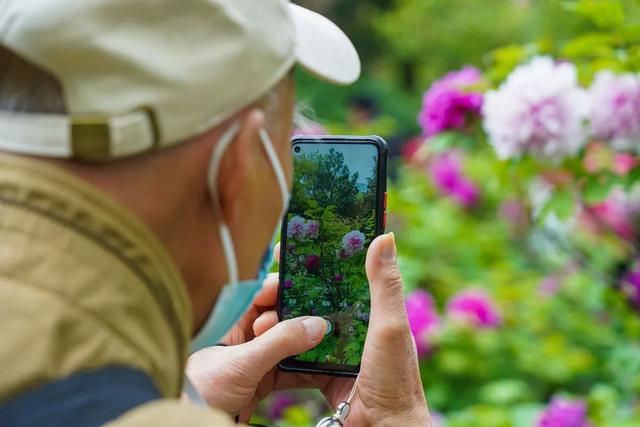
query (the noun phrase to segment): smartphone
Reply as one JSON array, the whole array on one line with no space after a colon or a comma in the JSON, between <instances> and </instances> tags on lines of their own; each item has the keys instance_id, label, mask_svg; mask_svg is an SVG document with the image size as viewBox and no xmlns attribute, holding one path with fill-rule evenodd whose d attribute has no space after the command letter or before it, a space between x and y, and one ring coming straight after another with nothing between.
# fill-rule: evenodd
<instances>
[{"instance_id":1,"label":"smartphone","mask_svg":"<svg viewBox=\"0 0 640 427\"><path fill-rule=\"evenodd\" d=\"M365 271L365 259L367 248L373 239L384 232L386 224L386 186L387 144L382 138L375 136L323 136L319 137L298 137L291 140L294 168L292 196L288 212L283 221L281 237L278 303L278 315L280 320L309 315L324 317L332 324L331 333L314 349L282 361L279 365L282 370L353 377L358 373L368 325L370 306L369 287Z\"/></svg>"}]
</instances>

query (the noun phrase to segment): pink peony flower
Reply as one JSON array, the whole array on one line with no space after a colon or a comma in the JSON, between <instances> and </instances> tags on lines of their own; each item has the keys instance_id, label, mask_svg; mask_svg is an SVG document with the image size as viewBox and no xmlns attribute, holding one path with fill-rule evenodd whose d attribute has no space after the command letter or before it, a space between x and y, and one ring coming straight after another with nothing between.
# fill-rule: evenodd
<instances>
[{"instance_id":1,"label":"pink peony flower","mask_svg":"<svg viewBox=\"0 0 640 427\"><path fill-rule=\"evenodd\" d=\"M597 74L589 91L591 110L591 128L594 137L610 143L613 148L621 150L637 149L640 144L640 76L633 74L616 75L610 71L606 70Z\"/></svg>"},{"instance_id":2,"label":"pink peony flower","mask_svg":"<svg viewBox=\"0 0 640 427\"><path fill-rule=\"evenodd\" d=\"M460 129L465 126L469 115L476 115L480 113L484 96L477 91L473 91L472 87L482 82L482 76L476 68L466 67L459 71L452 72L434 83L425 94L423 100L423 108L418 117L418 122L428 137L449 129Z\"/></svg>"},{"instance_id":3,"label":"pink peony flower","mask_svg":"<svg viewBox=\"0 0 640 427\"><path fill-rule=\"evenodd\" d=\"M467 207L472 207L478 200L479 194L474 184L463 175L459 156L454 151L449 151L436 156L433 161L429 164L430 172L434 185L438 188L440 192L451 197L462 206Z\"/></svg>"},{"instance_id":4,"label":"pink peony flower","mask_svg":"<svg viewBox=\"0 0 640 427\"><path fill-rule=\"evenodd\" d=\"M305 265L306 269L311 272L316 270L319 268L321 259L320 260L320 256L313 254L306 256Z\"/></svg>"},{"instance_id":5,"label":"pink peony flower","mask_svg":"<svg viewBox=\"0 0 640 427\"><path fill-rule=\"evenodd\" d=\"M351 256L361 251L364 247L365 239L365 235L361 232L357 230L354 230L349 232L343 237L342 242L342 246L347 256Z\"/></svg>"},{"instance_id":6,"label":"pink peony flower","mask_svg":"<svg viewBox=\"0 0 640 427\"><path fill-rule=\"evenodd\" d=\"M298 216L294 216L294 217L290 219L287 228L287 237L295 239L299 239L304 237L305 229L305 221L302 217Z\"/></svg>"},{"instance_id":7,"label":"pink peony flower","mask_svg":"<svg viewBox=\"0 0 640 427\"><path fill-rule=\"evenodd\" d=\"M275 422L281 419L283 415L285 410L296 403L295 399L291 395L287 393L280 392L275 394L271 401L267 411L269 419L273 422Z\"/></svg>"},{"instance_id":8,"label":"pink peony flower","mask_svg":"<svg viewBox=\"0 0 640 427\"><path fill-rule=\"evenodd\" d=\"M289 279L286 279L283 283L284 290L285 289L291 289L293 286L293 280Z\"/></svg>"},{"instance_id":9,"label":"pink peony flower","mask_svg":"<svg viewBox=\"0 0 640 427\"><path fill-rule=\"evenodd\" d=\"M587 418L587 410L585 402L580 400L572 400L560 397L555 397L541 415L537 422L536 427L590 427L591 425Z\"/></svg>"},{"instance_id":10,"label":"pink peony flower","mask_svg":"<svg viewBox=\"0 0 640 427\"><path fill-rule=\"evenodd\" d=\"M318 237L319 229L319 222L317 221L312 220L308 220L305 225L304 234L305 232L305 237L310 239L314 239Z\"/></svg>"},{"instance_id":11,"label":"pink peony flower","mask_svg":"<svg viewBox=\"0 0 640 427\"><path fill-rule=\"evenodd\" d=\"M499 326L501 322L501 317L494 303L488 294L482 290L471 289L465 290L459 293L450 300L447 306L447 313L452 316L458 317L462 317L471 321L476 326L482 328L493 328Z\"/></svg>"},{"instance_id":12,"label":"pink peony flower","mask_svg":"<svg viewBox=\"0 0 640 427\"><path fill-rule=\"evenodd\" d=\"M429 339L429 335L439 324L439 317L432 298L430 294L424 290L420 289L414 291L407 295L406 300L406 308L411 331L416 343L418 354L421 358L429 353L431 349Z\"/></svg>"},{"instance_id":13,"label":"pink peony flower","mask_svg":"<svg viewBox=\"0 0 640 427\"><path fill-rule=\"evenodd\" d=\"M617 174L621 176L625 176L633 169L639 164L637 158L632 155L625 153L617 153L614 157L613 171Z\"/></svg>"},{"instance_id":14,"label":"pink peony flower","mask_svg":"<svg viewBox=\"0 0 640 427\"><path fill-rule=\"evenodd\" d=\"M634 217L637 213L637 208L628 199L623 190L619 188L615 188L610 194L608 198L602 202L589 206L585 208L585 219L590 227L596 231L609 229L622 238L629 240L635 237Z\"/></svg>"},{"instance_id":15,"label":"pink peony flower","mask_svg":"<svg viewBox=\"0 0 640 427\"><path fill-rule=\"evenodd\" d=\"M575 154L584 144L587 134L585 123L589 112L586 92L579 87L575 65L568 63L556 63L549 57L536 57L530 63L517 67L498 90L490 91L486 94L483 110L485 130L498 157L503 159L521 156L528 153L539 157L557 159Z\"/></svg>"}]
</instances>

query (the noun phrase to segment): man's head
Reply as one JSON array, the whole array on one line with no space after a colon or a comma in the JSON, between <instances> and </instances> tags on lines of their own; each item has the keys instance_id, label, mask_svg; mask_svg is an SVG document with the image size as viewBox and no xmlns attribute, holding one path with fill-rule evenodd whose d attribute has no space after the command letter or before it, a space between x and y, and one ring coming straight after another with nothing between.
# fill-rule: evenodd
<instances>
[{"instance_id":1,"label":"man's head","mask_svg":"<svg viewBox=\"0 0 640 427\"><path fill-rule=\"evenodd\" d=\"M144 1L113 0L25 2L14 0L0 8L0 75L0 149L47 158L108 193L149 226L165 244L186 281L194 308L195 327L202 325L222 286L229 280L219 233L220 223L227 223L235 246L240 280L254 278L265 248L269 242L283 208L280 188L272 164L264 148L261 134L265 129L289 184L292 176L289 142L294 102L293 65L297 63L330 81L346 84L356 79L360 70L356 52L344 34L324 18L281 0L234 0ZM220 203L220 212L213 210L208 176L210 160L219 140L232 125L238 129L223 155L216 175L214 191Z\"/></svg>"}]
</instances>

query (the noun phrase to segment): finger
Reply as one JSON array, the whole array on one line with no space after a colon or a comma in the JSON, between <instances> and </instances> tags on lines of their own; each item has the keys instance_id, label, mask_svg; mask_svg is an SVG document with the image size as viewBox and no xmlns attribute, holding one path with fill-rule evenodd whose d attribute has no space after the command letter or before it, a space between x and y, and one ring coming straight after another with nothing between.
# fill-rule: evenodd
<instances>
[{"instance_id":1,"label":"finger","mask_svg":"<svg viewBox=\"0 0 640 427\"><path fill-rule=\"evenodd\" d=\"M271 310L263 313L256 319L253 325L253 330L255 337L259 336L263 334L268 330L275 326L278 322L278 316L276 311Z\"/></svg>"},{"instance_id":2,"label":"finger","mask_svg":"<svg viewBox=\"0 0 640 427\"><path fill-rule=\"evenodd\" d=\"M319 344L324 337L328 327L327 321L319 317L301 317L280 322L253 340L242 345L244 358L250 362L246 368L251 371L247 374L252 378L261 378L282 360L288 357L307 351Z\"/></svg>"},{"instance_id":3,"label":"finger","mask_svg":"<svg viewBox=\"0 0 640 427\"><path fill-rule=\"evenodd\" d=\"M274 259L279 265L280 261L280 242L278 242L274 247L273 252L274 250Z\"/></svg>"},{"instance_id":4,"label":"finger","mask_svg":"<svg viewBox=\"0 0 640 427\"><path fill-rule=\"evenodd\" d=\"M271 307L275 306L277 299L278 287L279 281L279 277L278 273L269 273L263 282L262 288L261 289L254 299L253 305L263 307Z\"/></svg>"},{"instance_id":5,"label":"finger","mask_svg":"<svg viewBox=\"0 0 640 427\"><path fill-rule=\"evenodd\" d=\"M384 316L384 319L406 321L406 314L402 282L397 262L395 238L392 232L378 237L371 244L367 253L366 264L366 271L370 286L372 317L377 313Z\"/></svg>"}]
</instances>

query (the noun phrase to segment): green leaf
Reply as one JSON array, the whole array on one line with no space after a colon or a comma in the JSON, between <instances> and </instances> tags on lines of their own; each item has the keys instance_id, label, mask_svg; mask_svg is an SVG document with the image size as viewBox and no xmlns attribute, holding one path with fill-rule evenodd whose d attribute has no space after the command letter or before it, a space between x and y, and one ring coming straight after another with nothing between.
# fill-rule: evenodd
<instances>
[{"instance_id":1,"label":"green leaf","mask_svg":"<svg viewBox=\"0 0 640 427\"><path fill-rule=\"evenodd\" d=\"M621 25L624 21L625 16L623 6L619 0L579 0L578 2L566 4L567 8L589 19L601 28L614 28Z\"/></svg>"}]
</instances>

